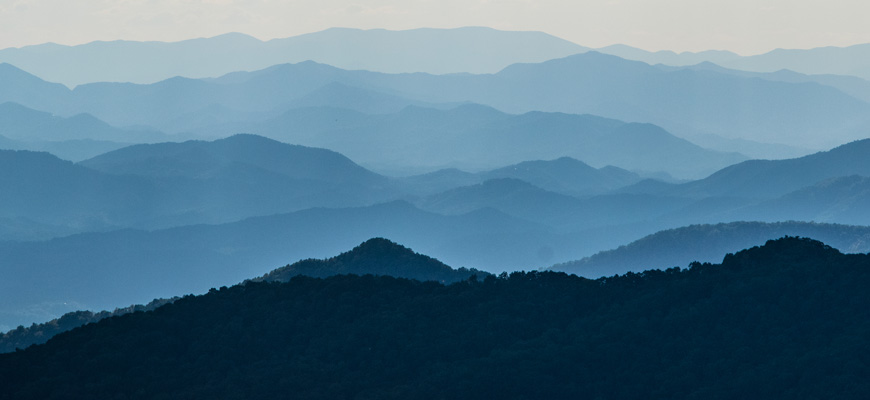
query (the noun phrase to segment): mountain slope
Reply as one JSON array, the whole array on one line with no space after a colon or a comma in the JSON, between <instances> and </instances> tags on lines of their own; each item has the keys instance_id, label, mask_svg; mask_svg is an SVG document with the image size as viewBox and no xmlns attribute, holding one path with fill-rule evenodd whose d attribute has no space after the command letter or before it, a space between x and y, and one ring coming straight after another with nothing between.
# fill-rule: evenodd
<instances>
[{"instance_id":1,"label":"mountain slope","mask_svg":"<svg viewBox=\"0 0 870 400\"><path fill-rule=\"evenodd\" d=\"M287 283L252 283L212 291L202 296L188 296L154 311L109 318L57 336L45 344L0 357L0 398L121 397L217 397L264 398L281 392L308 399L336 398L351 394L372 398L614 398L745 398L747 391L759 397L860 399L869 391L867 349L862 339L870 329L867 287L870 282L870 255L844 255L819 242L787 237L725 257L721 265L694 264L687 270L654 271L595 281L553 273L523 273L448 286L386 277L339 276L326 279L296 278Z\"/></svg>"},{"instance_id":2,"label":"mountain slope","mask_svg":"<svg viewBox=\"0 0 870 400\"><path fill-rule=\"evenodd\" d=\"M766 201L753 206L737 210L733 213L742 217L768 221L775 221L789 218L810 221L840 223L859 225L870 225L870 213L866 207L870 202L870 178L863 176L849 176L826 180L814 185L794 191L776 199Z\"/></svg>"},{"instance_id":3,"label":"mountain slope","mask_svg":"<svg viewBox=\"0 0 870 400\"><path fill-rule=\"evenodd\" d=\"M196 177L211 176L229 165L242 164L258 168L292 178L325 181L335 183L351 183L366 184L383 183L386 179L361 167L343 155L327 150L286 144L262 137L248 134L239 134L223 139L209 142L203 141L190 141L179 143L146 144L130 146L83 161L81 165L108 173L148 176L163 176Z\"/></svg>"},{"instance_id":4,"label":"mountain slope","mask_svg":"<svg viewBox=\"0 0 870 400\"><path fill-rule=\"evenodd\" d=\"M70 90L61 84L47 82L8 63L0 62L0 103L13 102L35 109L46 110L60 110L65 109L72 96Z\"/></svg>"}]
</instances>

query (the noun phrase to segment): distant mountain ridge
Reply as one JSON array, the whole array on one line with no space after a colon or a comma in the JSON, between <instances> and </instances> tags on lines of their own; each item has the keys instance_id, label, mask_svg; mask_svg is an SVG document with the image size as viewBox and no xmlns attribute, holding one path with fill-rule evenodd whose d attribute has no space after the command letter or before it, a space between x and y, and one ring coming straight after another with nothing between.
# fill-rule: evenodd
<instances>
[{"instance_id":1,"label":"distant mountain ridge","mask_svg":"<svg viewBox=\"0 0 870 400\"><path fill-rule=\"evenodd\" d=\"M650 52L623 45L610 46L596 50L624 58L641 61L653 64L663 64L677 66L693 65L703 62L710 62L726 67L745 71L766 72L774 72L786 69L807 74L851 75L870 80L870 44L857 44L852 46L840 47L830 46L807 49L776 49L759 55L743 56L727 51L707 51L695 53L687 52L677 54L671 51Z\"/></svg>"},{"instance_id":2,"label":"distant mountain ridge","mask_svg":"<svg viewBox=\"0 0 870 400\"><path fill-rule=\"evenodd\" d=\"M234 73L215 79L174 78L149 85L100 83L88 84L60 93L46 83L32 82L32 91L0 93L0 101L15 101L29 107L65 116L86 112L116 126L142 125L172 132L169 127L177 125L202 128L219 123L261 121L277 116L291 108L293 103L329 85L338 84L391 96L407 99L408 104L451 104L471 102L484 104L512 114L539 111L598 115L623 121L652 123L681 136L715 135L728 139L738 139L819 149L866 137L870 122L870 104L827 85L743 77L730 73L686 68L672 71L595 52L588 52L538 63L513 64L494 74L389 74L355 70L351 71L312 62L278 65L250 73ZM347 105L346 98L334 98L334 103ZM198 118L206 118L206 123L197 123ZM322 99L312 104L325 104Z\"/></svg>"},{"instance_id":3,"label":"distant mountain ridge","mask_svg":"<svg viewBox=\"0 0 870 400\"><path fill-rule=\"evenodd\" d=\"M540 160L526 161L486 171L471 173L455 169L444 169L424 174L405 177L397 179L409 192L424 195L430 195L459 187L482 183L487 180L509 178L521 180L546 190L557 193L576 196L585 196L607 192L633 184L641 180L639 175L621 168L610 166L595 168L579 160L569 157L561 157L553 160Z\"/></svg>"},{"instance_id":4,"label":"distant mountain ridge","mask_svg":"<svg viewBox=\"0 0 870 400\"><path fill-rule=\"evenodd\" d=\"M44 79L72 86L95 82L118 82L151 83L177 76L193 78L215 77L236 71L263 69L276 64L312 60L346 69L362 69L393 73L425 72L434 74L457 73L494 73L510 64L518 62L538 62L581 52L589 49L542 32L502 31L479 26L449 29L426 28L397 31L378 29L365 30L345 28L334 28L307 34L264 41L239 33L167 43L122 41L96 42L74 46L47 44L0 50L0 60L31 71ZM94 59L104 60L99 66L92 63Z\"/></svg>"},{"instance_id":5,"label":"distant mountain ridge","mask_svg":"<svg viewBox=\"0 0 870 400\"><path fill-rule=\"evenodd\" d=\"M217 126L203 130L198 134L239 131L252 132L282 141L332 149L374 169L401 171L403 167L438 169L448 167L472 170L487 170L533 160L550 160L569 157L597 167L611 165L624 169L649 173L662 172L681 178L700 178L723 167L747 159L740 154L711 151L674 136L656 125L629 123L595 116L542 112L531 112L518 115L508 114L477 104L466 104L444 110L409 106L396 113L370 115L343 109L322 107L291 110L277 117L258 123ZM562 161L562 168L580 168ZM532 163L520 168L536 168Z\"/></svg>"}]
</instances>

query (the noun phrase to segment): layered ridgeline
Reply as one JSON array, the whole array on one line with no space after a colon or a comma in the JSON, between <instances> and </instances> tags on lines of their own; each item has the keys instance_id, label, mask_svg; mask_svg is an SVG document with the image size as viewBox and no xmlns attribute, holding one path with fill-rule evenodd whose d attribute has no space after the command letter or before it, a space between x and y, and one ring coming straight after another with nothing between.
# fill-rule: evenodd
<instances>
[{"instance_id":1,"label":"layered ridgeline","mask_svg":"<svg viewBox=\"0 0 870 400\"><path fill-rule=\"evenodd\" d=\"M264 41L239 33L175 42L143 42L127 41L95 42L74 46L65 46L52 43L0 50L0 60L30 71L43 78L70 86L93 82L120 82L151 83L177 76L196 78L213 77L236 71L257 70L277 64L312 60L351 70L368 70L393 73L424 72L437 74L454 73L493 73L511 64L519 62L539 62L582 52L589 49L542 32L503 31L482 27L465 27L452 29L437 29L427 28L397 31L378 29L365 30L345 28L335 28L313 33ZM102 60L96 66L94 59Z\"/></svg>"},{"instance_id":2,"label":"layered ridgeline","mask_svg":"<svg viewBox=\"0 0 870 400\"><path fill-rule=\"evenodd\" d=\"M462 214L475 210L491 208L519 218L540 223L563 231L574 232L591 228L644 222L675 213L692 204L692 199L638 194L606 194L585 198L579 198L546 190L521 180L513 178L491 179L479 184L456 188L421 198L416 201L416 205L422 209L447 215Z\"/></svg>"},{"instance_id":3,"label":"layered ridgeline","mask_svg":"<svg viewBox=\"0 0 870 400\"><path fill-rule=\"evenodd\" d=\"M383 238L374 238L366 241L349 251L328 259L307 259L279 268L253 280L285 282L296 276L323 277L344 274L367 275L380 275L427 281L434 281L449 284L476 276L482 279L489 275L485 272L466 268L454 269L433 258L413 252L412 250ZM33 324L29 327L21 326L0 336L0 354L26 348L31 345L44 343L55 335L92 322L137 311L149 311L174 301L179 298L155 300L145 305L138 305L103 312L78 311L65 314L61 317L42 324Z\"/></svg>"},{"instance_id":4,"label":"layered ridgeline","mask_svg":"<svg viewBox=\"0 0 870 400\"><path fill-rule=\"evenodd\" d=\"M590 52L534 64L514 64L494 74L389 74L366 71L350 71L312 62L278 65L254 72L239 72L208 80L174 78L148 85L100 83L82 85L73 90L55 86L7 65L0 69L0 87L10 86L14 89L0 94L0 101L14 101L29 107L65 116L86 112L116 126L145 125L172 132L178 129L195 129L218 123L261 121L298 107L313 93L339 85L374 92L373 97L383 99L383 95L407 99L407 104L473 102L488 105L510 114L536 111L599 115L624 121L653 123L679 136L712 135L727 138L819 149L866 137L870 119L870 104L828 85L746 77L725 72L687 68L670 70L595 52ZM355 108L345 96L327 95L310 104ZM357 93L355 102L370 110L366 97Z\"/></svg>"},{"instance_id":5,"label":"layered ridgeline","mask_svg":"<svg viewBox=\"0 0 870 400\"><path fill-rule=\"evenodd\" d=\"M562 157L552 160L543 160L527 161L487 171L472 173L456 169L442 169L433 172L396 179L407 192L419 195L431 195L459 187L483 183L488 180L510 178L522 180L545 190L568 195L581 196L603 193L639 182L642 178L638 174L613 166L595 168L581 161L568 157Z\"/></svg>"},{"instance_id":6,"label":"layered ridgeline","mask_svg":"<svg viewBox=\"0 0 870 400\"><path fill-rule=\"evenodd\" d=\"M0 208L0 217L6 221L0 233L1 239L22 240L47 238L78 232L127 228L159 228L200 223L218 223L315 207L346 207L427 196L496 178L524 179L531 183L565 195L596 195L640 181L638 174L610 166L596 169L578 160L568 158L526 162L482 172L440 171L425 175L393 179L373 173L340 154L327 150L286 144L254 135L235 135L222 140L136 145L109 152L76 164L60 160L48 154L22 151L0 151L0 160L5 166L0 176L9 189L0 196L6 199ZM468 211L492 205L469 203L463 207Z\"/></svg>"},{"instance_id":7,"label":"layered ridgeline","mask_svg":"<svg viewBox=\"0 0 870 400\"><path fill-rule=\"evenodd\" d=\"M576 191L602 184L619 186L610 169L595 169L570 159L531 162L479 173L447 171L394 181L370 172L333 152L288 145L244 134L220 141L134 146L76 165L40 153L0 152L0 156L34 161L9 164L1 170L9 191L3 191L3 234L15 242L0 242L3 275L16 278L2 281L2 323L8 327L48 320L75 309L106 309L235 283L292 260L328 256L371 237L389 237L427 253L438 254L448 265L474 267L489 271L536 269L593 255L659 231L693 224L753 220L810 220L851 224L870 221L865 206L868 195L866 176L868 149L864 140L825 153L794 160L745 163L716 174L704 180L679 186L647 181L614 192L574 198ZM156 230L165 226L227 221L230 216L241 221ZM396 197L406 199L355 208L341 205L374 203ZM287 213L282 211L319 205L324 207ZM91 229L103 232L58 237ZM53 238L50 242L21 242L28 239ZM189 196L176 199L162 193L183 193ZM769 191L740 190L746 185ZM694 259L676 260L678 266ZM616 170L618 177L632 174Z\"/></svg>"},{"instance_id":8,"label":"layered ridgeline","mask_svg":"<svg viewBox=\"0 0 870 400\"><path fill-rule=\"evenodd\" d=\"M844 255L816 240L785 238L727 256L720 265L694 263L686 270L653 271L594 281L556 273L518 273L448 285L387 277L340 276L322 279L296 277L287 283L253 283L216 290L201 296L188 296L154 311L113 317L56 336L45 344L0 356L0 398L141 397L265 397L288 392L302 398L331 398L357 396L376 398L442 397L447 398L740 398L863 398L869 390L870 355L862 339L870 330L870 297L865 289L870 282L870 255Z\"/></svg>"},{"instance_id":9,"label":"layered ridgeline","mask_svg":"<svg viewBox=\"0 0 870 400\"><path fill-rule=\"evenodd\" d=\"M672 66L680 66L693 65L706 62L737 70L775 73L788 73L796 76L795 72L806 74L812 74L809 78L823 80L838 76L853 76L870 80L870 44L859 44L854 46L840 47L831 46L809 49L778 49L762 54L750 56L742 56L726 51L704 51L696 53L689 52L677 53L666 51L651 52L622 45L616 45L598 49L598 51L628 59L641 61L651 64L664 64Z\"/></svg>"},{"instance_id":10,"label":"layered ridgeline","mask_svg":"<svg viewBox=\"0 0 870 400\"><path fill-rule=\"evenodd\" d=\"M794 236L810 237L820 240L845 253L870 253L870 227L788 221L772 223L750 222L738 222L709 225L697 225L661 231L615 249L601 252L581 260L554 265L550 270L570 273L589 278L595 278L651 269L666 269L671 267L684 266L693 261L704 262L714 262L720 259L723 254L732 253L742 249L762 244L771 237Z\"/></svg>"},{"instance_id":11,"label":"layered ridgeline","mask_svg":"<svg viewBox=\"0 0 870 400\"><path fill-rule=\"evenodd\" d=\"M399 31L379 29L366 30L338 28L297 36L264 41L239 33L175 42L140 42L128 41L94 42L73 47L53 43L0 50L0 60L30 71L45 79L73 86L91 82L121 82L150 83L178 76L197 78L218 76L235 71L261 69L275 64L311 60L351 70L360 69L383 72L474 73L494 73L511 64L522 62L539 62L585 52L590 49L541 32L502 31L483 27L465 27L452 29L418 29ZM788 71L791 75L810 74L807 79L822 79L834 75L870 78L870 44L840 47L806 49L779 49L759 55L743 56L727 51L682 52L663 51L651 52L623 45L608 46L595 51L655 65L690 66L702 63L713 63L740 71L777 72ZM94 66L93 59L106 60L100 65Z\"/></svg>"},{"instance_id":12,"label":"layered ridgeline","mask_svg":"<svg viewBox=\"0 0 870 400\"><path fill-rule=\"evenodd\" d=\"M477 210L466 214L449 216L423 211L406 202L392 202L372 206L348 208L315 208L292 213L255 217L236 222L216 225L196 225L149 231L127 229L95 233L85 233L43 241L0 241L0 270L6 279L0 280L0 325L7 329L49 320L78 309L109 309L187 293L202 293L210 288L233 284L265 273L277 266L295 260L329 257L373 237L388 237L422 252L439 255L440 260L454 267L472 267L498 273L504 270L534 269L585 256L601 249L611 248L629 240L624 237L591 233L564 233L490 209Z\"/></svg>"}]
</instances>

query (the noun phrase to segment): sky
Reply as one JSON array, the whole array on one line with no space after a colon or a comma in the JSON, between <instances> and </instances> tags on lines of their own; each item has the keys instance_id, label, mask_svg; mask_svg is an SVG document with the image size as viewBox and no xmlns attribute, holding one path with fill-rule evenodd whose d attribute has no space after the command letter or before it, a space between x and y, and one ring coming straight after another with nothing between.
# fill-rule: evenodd
<instances>
[{"instance_id":1,"label":"sky","mask_svg":"<svg viewBox=\"0 0 870 400\"><path fill-rule=\"evenodd\" d=\"M648 50L700 51L713 49L733 51L743 55L759 54L776 48L806 48L870 43L870 25L865 21L870 13L870 3L865 0L603 0L329 0L307 1L248 0L0 0L0 49L50 42L72 45L99 40L140 40L175 41L199 37L210 37L229 32L241 32L263 39L286 37L337 27L402 30L422 27L447 28L466 26L486 26L498 29L543 31L587 47L599 47L620 43Z\"/></svg>"}]
</instances>

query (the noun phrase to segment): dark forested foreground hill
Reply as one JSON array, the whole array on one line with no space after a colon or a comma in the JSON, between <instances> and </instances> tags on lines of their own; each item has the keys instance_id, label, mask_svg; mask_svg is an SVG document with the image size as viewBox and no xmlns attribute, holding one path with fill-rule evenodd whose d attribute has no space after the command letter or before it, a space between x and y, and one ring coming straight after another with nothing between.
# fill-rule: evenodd
<instances>
[{"instance_id":1,"label":"dark forested foreground hill","mask_svg":"<svg viewBox=\"0 0 870 400\"><path fill-rule=\"evenodd\" d=\"M870 391L870 354L865 339L870 332L870 255L844 255L816 241L786 237L724 258L722 265L694 264L687 270L656 271L594 281L557 273L519 273L446 285L385 277L340 276L324 279L295 277L288 283L255 283L216 290L201 296L189 296L154 311L106 319L60 335L43 345L0 356L0 398L251 398L291 395L298 398L591 398L626 399L865 398Z\"/></svg>"}]
</instances>

